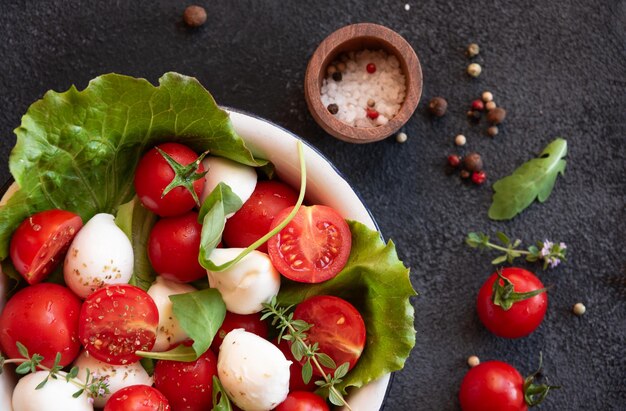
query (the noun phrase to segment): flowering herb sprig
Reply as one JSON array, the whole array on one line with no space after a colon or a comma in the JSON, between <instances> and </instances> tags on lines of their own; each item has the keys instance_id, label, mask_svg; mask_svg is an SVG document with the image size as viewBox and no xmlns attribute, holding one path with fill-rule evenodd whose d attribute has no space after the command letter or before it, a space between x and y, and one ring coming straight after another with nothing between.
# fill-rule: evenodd
<instances>
[{"instance_id":1,"label":"flowering herb sprig","mask_svg":"<svg viewBox=\"0 0 626 411\"><path fill-rule=\"evenodd\" d=\"M486 248L505 252L493 260L492 264L497 265L505 262L512 263L516 258L523 257L530 262L543 261L543 269L554 268L562 262L566 260L567 247L565 243L558 243L547 240L539 241L534 245L529 246L526 250L519 248L521 244L521 240L517 239L513 241L502 232L497 231L496 235L501 245L490 242L490 238L486 234L479 232L470 232L466 238L466 244L473 248Z\"/></svg>"},{"instance_id":2,"label":"flowering herb sprig","mask_svg":"<svg viewBox=\"0 0 626 411\"><path fill-rule=\"evenodd\" d=\"M36 389L42 389L50 379L64 378L67 382L72 384L79 388L72 396L76 399L86 392L91 403L94 398L106 396L109 392L108 376L100 376L91 373L87 367L86 372L86 379L83 381L77 378L80 371L76 366L72 367L69 372L64 372L60 364L61 358L61 353L57 353L53 365L49 368L41 364L44 359L44 357L36 353L31 356L25 346L19 342L16 343L19 352L23 358L18 358L8 359L0 354L0 373L2 373L3 366L10 363L19 364L16 368L16 373L23 375L41 370L48 371L48 374L43 381L36 386Z\"/></svg>"},{"instance_id":3,"label":"flowering herb sprig","mask_svg":"<svg viewBox=\"0 0 626 411\"><path fill-rule=\"evenodd\" d=\"M349 362L344 363L339 366L326 354L319 351L319 347L317 343L311 345L306 342L307 337L306 333L313 325L301 320L294 320L292 311L293 305L286 307L280 307L274 296L269 303L264 303L262 320L272 317L272 325L279 329L278 341L285 340L291 342L291 351L295 359L299 361L306 357L306 361L302 368L302 378L305 384L311 380L314 367L324 376L323 380L316 381L315 385L328 392L328 399L333 405L345 406L348 410L352 410L341 393L335 386L342 382L342 378L347 374L349 367ZM322 366L335 370L332 374L326 374Z\"/></svg>"}]
</instances>

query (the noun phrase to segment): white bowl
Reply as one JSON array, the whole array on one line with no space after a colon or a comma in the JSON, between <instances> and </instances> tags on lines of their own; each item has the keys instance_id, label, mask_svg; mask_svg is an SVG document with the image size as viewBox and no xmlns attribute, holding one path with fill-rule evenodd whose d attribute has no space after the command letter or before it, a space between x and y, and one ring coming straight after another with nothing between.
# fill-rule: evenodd
<instances>
[{"instance_id":1,"label":"white bowl","mask_svg":"<svg viewBox=\"0 0 626 411\"><path fill-rule=\"evenodd\" d=\"M228 108L235 129L255 155L270 160L275 166L280 179L295 187L299 187L299 165L296 145L298 137L282 128L265 120ZM359 197L334 166L315 149L305 143L304 147L307 170L307 198L310 202L327 205L337 210L346 218L358 221L373 229L377 229L376 223ZM348 402L353 410L366 411L377 411L381 408L391 375L387 375L351 393ZM11 410L11 395L16 379L9 371L0 375L0 410ZM2 281L0 285L0 310L3 308L6 282ZM4 196L11 195L11 187Z\"/></svg>"}]
</instances>

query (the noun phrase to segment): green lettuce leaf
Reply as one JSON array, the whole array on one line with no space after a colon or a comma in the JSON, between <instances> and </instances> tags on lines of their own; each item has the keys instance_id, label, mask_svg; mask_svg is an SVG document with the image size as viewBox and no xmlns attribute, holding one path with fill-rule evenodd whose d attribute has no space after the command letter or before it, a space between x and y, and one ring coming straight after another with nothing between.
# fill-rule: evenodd
<instances>
[{"instance_id":1,"label":"green lettuce leaf","mask_svg":"<svg viewBox=\"0 0 626 411\"><path fill-rule=\"evenodd\" d=\"M296 304L314 295L334 295L345 299L353 304L360 312L366 325L367 339L364 351L356 366L352 369L338 386L345 394L347 387L360 387L390 372L402 369L415 343L415 331L413 327L414 313L409 297L416 295L409 278L409 269L398 259L394 245L391 241L385 244L377 231L371 230L361 223L349 221L352 234L352 250L346 266L335 278L320 284L303 284L284 281L276 300L282 305Z\"/></svg>"},{"instance_id":2,"label":"green lettuce leaf","mask_svg":"<svg viewBox=\"0 0 626 411\"><path fill-rule=\"evenodd\" d=\"M115 74L108 74L93 79L85 90L79 91L73 86L65 92L48 91L42 99L32 104L22 119L22 125L16 129L17 143L10 156L9 168L21 189L0 209L0 261L7 257L10 236L20 222L35 212L51 208L60 208L76 212L86 221L98 212L115 213L119 205L129 201L134 195L132 176L140 158L151 147L165 141L182 142L198 152L210 150L211 154L228 158L247 165L262 166L268 162L255 159L233 128L227 113L219 109L209 92L194 78L167 72L156 87L146 80Z\"/></svg>"}]
</instances>

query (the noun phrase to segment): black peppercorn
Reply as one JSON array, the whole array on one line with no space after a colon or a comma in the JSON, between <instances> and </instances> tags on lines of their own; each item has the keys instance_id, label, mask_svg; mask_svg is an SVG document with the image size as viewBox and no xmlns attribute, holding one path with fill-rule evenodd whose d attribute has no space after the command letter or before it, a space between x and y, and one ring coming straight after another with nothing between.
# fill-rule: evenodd
<instances>
[{"instance_id":1,"label":"black peppercorn","mask_svg":"<svg viewBox=\"0 0 626 411\"><path fill-rule=\"evenodd\" d=\"M506 112L503 108L497 107L488 112L487 116L487 120L492 124L496 125L502 123L504 120L506 116Z\"/></svg>"},{"instance_id":2,"label":"black peppercorn","mask_svg":"<svg viewBox=\"0 0 626 411\"><path fill-rule=\"evenodd\" d=\"M437 117L441 117L445 115L447 110L448 105L446 100L442 97L435 97L431 99L428 105L428 108L431 114Z\"/></svg>"},{"instance_id":3,"label":"black peppercorn","mask_svg":"<svg viewBox=\"0 0 626 411\"><path fill-rule=\"evenodd\" d=\"M190 27L200 27L206 22L207 18L206 10L202 6L193 5L187 7L184 12L183 17L184 22Z\"/></svg>"},{"instance_id":4,"label":"black peppercorn","mask_svg":"<svg viewBox=\"0 0 626 411\"><path fill-rule=\"evenodd\" d=\"M332 103L328 105L327 108L330 113L334 115L337 114L339 109L337 104Z\"/></svg>"},{"instance_id":5,"label":"black peppercorn","mask_svg":"<svg viewBox=\"0 0 626 411\"><path fill-rule=\"evenodd\" d=\"M480 120L481 116L481 112L476 110L469 110L467 113L468 119L473 122L477 122Z\"/></svg>"},{"instance_id":6,"label":"black peppercorn","mask_svg":"<svg viewBox=\"0 0 626 411\"><path fill-rule=\"evenodd\" d=\"M464 167L467 171L476 172L483 170L483 162L481 157L477 152L473 152L466 155L463 161Z\"/></svg>"},{"instance_id":7,"label":"black peppercorn","mask_svg":"<svg viewBox=\"0 0 626 411\"><path fill-rule=\"evenodd\" d=\"M342 73L338 71L332 74L333 81L334 79L337 83L338 82L342 80Z\"/></svg>"},{"instance_id":8,"label":"black peppercorn","mask_svg":"<svg viewBox=\"0 0 626 411\"><path fill-rule=\"evenodd\" d=\"M461 170L460 175L461 178L466 179L470 177L471 173L467 170Z\"/></svg>"}]
</instances>

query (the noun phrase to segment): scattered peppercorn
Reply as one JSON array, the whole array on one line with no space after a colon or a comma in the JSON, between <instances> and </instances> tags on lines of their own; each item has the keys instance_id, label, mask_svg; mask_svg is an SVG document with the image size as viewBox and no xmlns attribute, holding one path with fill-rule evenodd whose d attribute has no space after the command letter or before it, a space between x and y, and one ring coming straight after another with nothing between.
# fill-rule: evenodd
<instances>
[{"instance_id":1,"label":"scattered peppercorn","mask_svg":"<svg viewBox=\"0 0 626 411\"><path fill-rule=\"evenodd\" d=\"M376 65L373 63L368 63L366 67L366 71L371 74L375 73L376 71Z\"/></svg>"},{"instance_id":2,"label":"scattered peppercorn","mask_svg":"<svg viewBox=\"0 0 626 411\"><path fill-rule=\"evenodd\" d=\"M501 124L504 120L506 116L506 111L502 108L497 107L489 111L487 115L487 120L488 120L490 124L495 124L493 125Z\"/></svg>"},{"instance_id":3,"label":"scattered peppercorn","mask_svg":"<svg viewBox=\"0 0 626 411\"><path fill-rule=\"evenodd\" d=\"M368 107L374 107L376 103L375 104L375 100L371 99L368 99L367 103Z\"/></svg>"},{"instance_id":4,"label":"scattered peppercorn","mask_svg":"<svg viewBox=\"0 0 626 411\"><path fill-rule=\"evenodd\" d=\"M477 172L483 170L483 162L481 157L477 152L473 152L466 155L464 159L464 168L469 171L473 172Z\"/></svg>"},{"instance_id":5,"label":"scattered peppercorn","mask_svg":"<svg viewBox=\"0 0 626 411\"><path fill-rule=\"evenodd\" d=\"M481 112L479 111L469 110L467 113L468 118L472 121L474 122L478 122L480 120L481 116Z\"/></svg>"},{"instance_id":6,"label":"scattered peppercorn","mask_svg":"<svg viewBox=\"0 0 626 411\"><path fill-rule=\"evenodd\" d=\"M489 102L493 100L493 95L491 92L487 91L486 91L482 93L482 98L484 102Z\"/></svg>"},{"instance_id":7,"label":"scattered peppercorn","mask_svg":"<svg viewBox=\"0 0 626 411\"><path fill-rule=\"evenodd\" d=\"M406 133L402 132L401 132L396 135L396 141L399 143L403 143L407 141L408 137Z\"/></svg>"},{"instance_id":8,"label":"scattered peppercorn","mask_svg":"<svg viewBox=\"0 0 626 411\"><path fill-rule=\"evenodd\" d=\"M468 366L472 368L480 364L480 360L478 356L473 355L469 357L468 356L467 362Z\"/></svg>"},{"instance_id":9,"label":"scattered peppercorn","mask_svg":"<svg viewBox=\"0 0 626 411\"><path fill-rule=\"evenodd\" d=\"M194 28L202 26L206 22L207 18L206 10L202 7L197 5L191 5L186 8L183 15L183 19L186 25L190 27L194 27Z\"/></svg>"},{"instance_id":10,"label":"scattered peppercorn","mask_svg":"<svg viewBox=\"0 0 626 411\"><path fill-rule=\"evenodd\" d=\"M377 119L379 115L379 112L374 109L372 109L368 108L369 109L366 109L366 116L373 120Z\"/></svg>"},{"instance_id":11,"label":"scattered peppercorn","mask_svg":"<svg viewBox=\"0 0 626 411\"><path fill-rule=\"evenodd\" d=\"M478 55L480 51L478 44L474 43L472 43L468 45L466 52L468 57L472 58Z\"/></svg>"},{"instance_id":12,"label":"scattered peppercorn","mask_svg":"<svg viewBox=\"0 0 626 411\"><path fill-rule=\"evenodd\" d=\"M477 77L481 74L482 70L482 67L477 63L473 63L467 66L467 73L472 77L476 78Z\"/></svg>"},{"instance_id":13,"label":"scattered peppercorn","mask_svg":"<svg viewBox=\"0 0 626 411\"><path fill-rule=\"evenodd\" d=\"M453 155L449 155L447 159L449 165L455 168L460 166L462 159L459 155L451 154Z\"/></svg>"},{"instance_id":14,"label":"scattered peppercorn","mask_svg":"<svg viewBox=\"0 0 626 411\"><path fill-rule=\"evenodd\" d=\"M492 109L496 108L496 103L494 101L490 101L485 104L485 108L489 111L494 110Z\"/></svg>"},{"instance_id":15,"label":"scattered peppercorn","mask_svg":"<svg viewBox=\"0 0 626 411\"><path fill-rule=\"evenodd\" d=\"M430 100L428 107L431 114L437 117L441 117L445 115L447 110L448 105L446 100L442 97L435 97Z\"/></svg>"},{"instance_id":16,"label":"scattered peppercorn","mask_svg":"<svg viewBox=\"0 0 626 411\"><path fill-rule=\"evenodd\" d=\"M327 74L330 76L332 76L337 70L336 66L332 65L329 65L327 68Z\"/></svg>"},{"instance_id":17,"label":"scattered peppercorn","mask_svg":"<svg viewBox=\"0 0 626 411\"><path fill-rule=\"evenodd\" d=\"M582 303L578 302L580 303L576 303L573 307L573 311L575 315L580 316L584 315L586 311L586 307Z\"/></svg>"},{"instance_id":18,"label":"scattered peppercorn","mask_svg":"<svg viewBox=\"0 0 626 411\"><path fill-rule=\"evenodd\" d=\"M473 183L479 185L483 184L485 181L487 177L486 173L483 171L475 171L477 172L473 172L471 178Z\"/></svg>"},{"instance_id":19,"label":"scattered peppercorn","mask_svg":"<svg viewBox=\"0 0 626 411\"><path fill-rule=\"evenodd\" d=\"M337 114L339 109L337 104L333 103L332 103L328 105L327 108L330 113L334 115Z\"/></svg>"},{"instance_id":20,"label":"scattered peppercorn","mask_svg":"<svg viewBox=\"0 0 626 411\"><path fill-rule=\"evenodd\" d=\"M466 138L464 135L460 134L455 137L455 144L459 146L464 146L466 143Z\"/></svg>"},{"instance_id":21,"label":"scattered peppercorn","mask_svg":"<svg viewBox=\"0 0 626 411\"><path fill-rule=\"evenodd\" d=\"M487 134L492 137L496 136L497 135L499 131L498 127L494 125L495 126L490 126L487 130Z\"/></svg>"},{"instance_id":22,"label":"scattered peppercorn","mask_svg":"<svg viewBox=\"0 0 626 411\"><path fill-rule=\"evenodd\" d=\"M335 71L332 75L333 81L334 79L337 83L338 82L342 80L342 73L338 71L336 73Z\"/></svg>"},{"instance_id":23,"label":"scattered peppercorn","mask_svg":"<svg viewBox=\"0 0 626 411\"><path fill-rule=\"evenodd\" d=\"M482 100L478 99L474 99L476 100L472 101L471 106L472 110L479 111L483 111L485 107L485 106Z\"/></svg>"},{"instance_id":24,"label":"scattered peppercorn","mask_svg":"<svg viewBox=\"0 0 626 411\"><path fill-rule=\"evenodd\" d=\"M345 63L343 62L339 62L337 65L337 69L338 71L343 73L346 69L347 67Z\"/></svg>"},{"instance_id":25,"label":"scattered peppercorn","mask_svg":"<svg viewBox=\"0 0 626 411\"><path fill-rule=\"evenodd\" d=\"M462 179L466 179L470 177L471 173L467 170L461 170L460 175L460 176Z\"/></svg>"}]
</instances>

